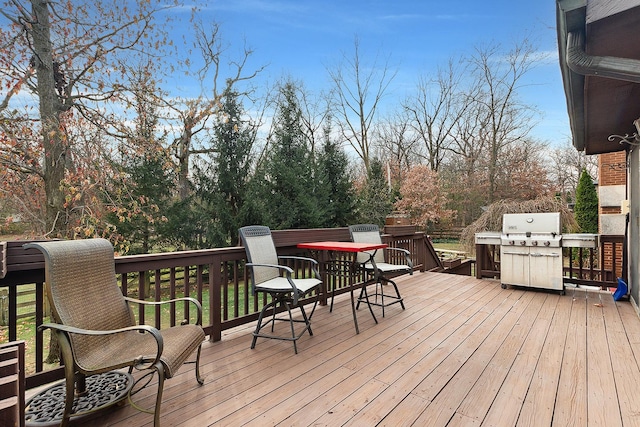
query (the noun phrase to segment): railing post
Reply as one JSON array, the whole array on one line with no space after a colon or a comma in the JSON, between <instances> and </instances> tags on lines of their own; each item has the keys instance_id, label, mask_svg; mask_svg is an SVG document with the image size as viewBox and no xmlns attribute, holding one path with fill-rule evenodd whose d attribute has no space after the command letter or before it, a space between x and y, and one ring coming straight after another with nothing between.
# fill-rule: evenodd
<instances>
[{"instance_id":1,"label":"railing post","mask_svg":"<svg viewBox=\"0 0 640 427\"><path fill-rule=\"evenodd\" d=\"M220 341L222 336L222 331L221 318L222 320L221 305L222 301L221 294L222 281L221 268L222 261L220 256L214 256L212 261L209 265L209 295L210 317L209 322L211 326L210 341Z\"/></svg>"}]
</instances>

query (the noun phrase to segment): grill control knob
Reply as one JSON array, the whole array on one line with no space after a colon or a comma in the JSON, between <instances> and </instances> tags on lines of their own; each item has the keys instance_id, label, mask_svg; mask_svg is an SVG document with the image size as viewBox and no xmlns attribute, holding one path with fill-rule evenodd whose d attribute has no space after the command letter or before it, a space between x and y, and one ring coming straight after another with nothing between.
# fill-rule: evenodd
<instances>
[{"instance_id":1,"label":"grill control knob","mask_svg":"<svg viewBox=\"0 0 640 427\"><path fill-rule=\"evenodd\" d=\"M510 240L509 243L509 245L515 245L515 241L514 240Z\"/></svg>"},{"instance_id":2,"label":"grill control knob","mask_svg":"<svg viewBox=\"0 0 640 427\"><path fill-rule=\"evenodd\" d=\"M538 242L539 241L536 240L532 241L532 245L535 246L539 245L538 244Z\"/></svg>"},{"instance_id":3,"label":"grill control knob","mask_svg":"<svg viewBox=\"0 0 640 427\"><path fill-rule=\"evenodd\" d=\"M520 241L520 245L522 246L525 246L526 245L526 241L522 240L524 241Z\"/></svg>"},{"instance_id":4,"label":"grill control knob","mask_svg":"<svg viewBox=\"0 0 640 427\"><path fill-rule=\"evenodd\" d=\"M545 241L544 244L544 245L548 247L549 245L550 247L550 242L549 241Z\"/></svg>"}]
</instances>

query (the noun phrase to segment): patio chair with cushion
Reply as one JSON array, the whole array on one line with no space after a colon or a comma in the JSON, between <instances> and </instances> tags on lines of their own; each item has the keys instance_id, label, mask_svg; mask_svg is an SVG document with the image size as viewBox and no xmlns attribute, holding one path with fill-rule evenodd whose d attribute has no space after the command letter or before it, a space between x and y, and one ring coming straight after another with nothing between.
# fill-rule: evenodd
<instances>
[{"instance_id":1,"label":"patio chair with cushion","mask_svg":"<svg viewBox=\"0 0 640 427\"><path fill-rule=\"evenodd\" d=\"M192 298L179 298L172 301L185 301L189 304L194 304L197 310L196 324L189 324L186 319L181 325L160 330L147 325L137 325L129 303L158 305L171 302L147 302L124 297L117 285L113 246L105 239L38 242L26 244L24 248L36 248L43 252L45 259L45 274L48 297L55 322L41 325L39 329L51 329L59 342L65 377L65 405L61 425L67 425L74 414L74 393L85 394L86 376L127 368L130 375L134 369L149 371L141 378L147 378L157 372L158 382L153 425L159 426L160 409L165 378L171 378L191 354L196 350L195 375L198 383L203 384L199 369L201 345L205 337L201 324L201 307L199 302Z\"/></svg>"},{"instance_id":2,"label":"patio chair with cushion","mask_svg":"<svg viewBox=\"0 0 640 427\"><path fill-rule=\"evenodd\" d=\"M311 319L317 305L321 282L317 267L317 261L310 258L294 256L278 256L272 237L270 229L265 226L254 225L240 228L239 232L240 240L246 251L247 259L246 265L250 272L253 295L266 294L270 296L270 301L261 310L253 337L251 348L255 348L258 337L265 338L292 341L297 355L297 340L307 332L312 336ZM312 277L304 278L297 278L293 269L284 265L280 265L279 261L285 259L294 260L311 264ZM274 333L275 321L289 321L291 334L286 336ZM315 292L315 299L310 315L306 313L302 300L305 296ZM302 318L294 318L292 311L296 306L300 309ZM303 323L305 327L296 333L296 323ZM271 333L266 333L262 330L271 323ZM287 311L287 316L276 316L281 311ZM270 309L270 316L266 316Z\"/></svg>"},{"instance_id":3,"label":"patio chair with cushion","mask_svg":"<svg viewBox=\"0 0 640 427\"><path fill-rule=\"evenodd\" d=\"M358 308L361 301L374 305L382 307L382 315L385 315L385 307L398 303L405 309L404 303L396 283L390 278L407 273L413 274L413 266L410 253L407 249L388 247L382 250L358 253L357 260L371 278L376 287L374 295L367 295L367 286L362 287L356 308ZM374 224L360 224L348 226L352 241L360 243L382 243L379 227ZM395 293L384 293L384 286L389 283L393 285ZM392 258L398 259L398 255L404 259L405 264L396 264L391 262Z\"/></svg>"}]
</instances>

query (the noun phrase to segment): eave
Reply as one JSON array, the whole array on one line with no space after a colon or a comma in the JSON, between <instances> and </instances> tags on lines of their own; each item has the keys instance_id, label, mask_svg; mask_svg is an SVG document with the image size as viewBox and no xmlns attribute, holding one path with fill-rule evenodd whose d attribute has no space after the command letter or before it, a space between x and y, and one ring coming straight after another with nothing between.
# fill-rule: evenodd
<instances>
[{"instance_id":1,"label":"eave","mask_svg":"<svg viewBox=\"0 0 640 427\"><path fill-rule=\"evenodd\" d=\"M633 134L636 130L633 122L640 117L640 44L633 42L633 35L640 22L640 0L609 1L557 0L557 26L559 58L574 146L589 155L624 150L625 146L615 138L609 139L610 135Z\"/></svg>"}]
</instances>

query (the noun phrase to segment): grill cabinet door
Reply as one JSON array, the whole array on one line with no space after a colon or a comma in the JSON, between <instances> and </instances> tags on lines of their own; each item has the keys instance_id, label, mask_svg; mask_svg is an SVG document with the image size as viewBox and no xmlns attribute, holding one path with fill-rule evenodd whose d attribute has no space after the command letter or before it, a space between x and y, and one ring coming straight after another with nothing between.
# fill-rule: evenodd
<instances>
[{"instance_id":1,"label":"grill cabinet door","mask_svg":"<svg viewBox=\"0 0 640 427\"><path fill-rule=\"evenodd\" d=\"M530 253L530 287L558 290L562 291L564 289L563 284L562 248L538 248L532 247Z\"/></svg>"},{"instance_id":2,"label":"grill cabinet door","mask_svg":"<svg viewBox=\"0 0 640 427\"><path fill-rule=\"evenodd\" d=\"M510 246L502 245L501 248L500 260L501 272L501 282L505 284L523 286L529 286L530 281L529 276L530 261L529 260L529 247L525 246Z\"/></svg>"}]
</instances>

